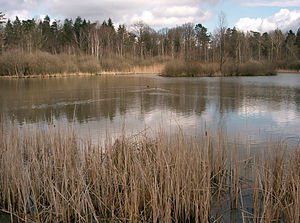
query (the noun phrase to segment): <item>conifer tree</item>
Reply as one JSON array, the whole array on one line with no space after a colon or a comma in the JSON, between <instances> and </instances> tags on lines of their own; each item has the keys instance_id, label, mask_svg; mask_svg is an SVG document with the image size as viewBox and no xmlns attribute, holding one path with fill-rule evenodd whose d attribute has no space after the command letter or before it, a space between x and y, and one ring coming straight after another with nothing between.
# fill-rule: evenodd
<instances>
[{"instance_id":1,"label":"conifer tree","mask_svg":"<svg viewBox=\"0 0 300 223\"><path fill-rule=\"evenodd\" d=\"M295 43L296 46L298 50L298 59L300 59L300 27L297 32Z\"/></svg>"}]
</instances>

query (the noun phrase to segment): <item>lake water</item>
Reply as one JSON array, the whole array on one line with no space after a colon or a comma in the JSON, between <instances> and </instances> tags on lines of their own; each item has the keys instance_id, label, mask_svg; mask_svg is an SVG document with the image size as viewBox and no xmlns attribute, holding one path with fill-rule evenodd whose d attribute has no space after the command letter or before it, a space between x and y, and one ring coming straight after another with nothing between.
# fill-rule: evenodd
<instances>
[{"instance_id":1,"label":"lake water","mask_svg":"<svg viewBox=\"0 0 300 223\"><path fill-rule=\"evenodd\" d=\"M259 77L214 77L192 78L166 78L154 75L108 76L96 76L41 79L0 79L0 105L1 121L13 120L17 124L21 126L42 125L48 125L51 121L55 124L66 125L74 125L79 134L90 137L96 140L104 136L107 132L118 135L124 125L127 133L136 133L146 128L150 131L163 127L168 132L182 127L187 134L196 135L205 127L211 130L222 129L231 139L236 137L249 141L253 144L261 144L269 137L281 139L291 144L300 144L300 74L278 74L277 76Z\"/></svg>"}]
</instances>

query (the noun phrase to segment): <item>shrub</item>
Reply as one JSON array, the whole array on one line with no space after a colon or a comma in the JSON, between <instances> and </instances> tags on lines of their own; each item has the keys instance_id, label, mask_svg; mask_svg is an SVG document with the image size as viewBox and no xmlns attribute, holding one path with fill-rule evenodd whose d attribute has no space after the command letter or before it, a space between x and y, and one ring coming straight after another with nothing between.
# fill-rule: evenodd
<instances>
[{"instance_id":1,"label":"shrub","mask_svg":"<svg viewBox=\"0 0 300 223\"><path fill-rule=\"evenodd\" d=\"M207 64L202 64L203 74L207 74L207 76L212 76L219 72L219 65L216 63L205 63Z\"/></svg>"},{"instance_id":2,"label":"shrub","mask_svg":"<svg viewBox=\"0 0 300 223\"><path fill-rule=\"evenodd\" d=\"M231 63L225 63L223 66L223 75L229 76L233 76L237 74L238 70L237 72L237 67L235 63L233 62Z\"/></svg>"},{"instance_id":3,"label":"shrub","mask_svg":"<svg viewBox=\"0 0 300 223\"><path fill-rule=\"evenodd\" d=\"M163 71L163 76L177 77L180 76L188 76L192 77L197 76L218 76L219 72L219 65L216 63L201 64L197 62L187 62L178 60L174 60L167 63ZM272 75L276 74L274 66L270 64L262 62L254 61L249 61L245 63L237 66L233 63L225 63L223 66L223 71L222 76L247 76L268 75Z\"/></svg>"},{"instance_id":4,"label":"shrub","mask_svg":"<svg viewBox=\"0 0 300 223\"><path fill-rule=\"evenodd\" d=\"M49 54L49 53L42 52L38 52L36 53L27 55L23 54L24 60L24 65L25 63L23 75L30 75L34 74L41 75L57 73L62 73L65 69L62 68L64 65L63 61L58 57L54 55Z\"/></svg>"},{"instance_id":5,"label":"shrub","mask_svg":"<svg viewBox=\"0 0 300 223\"><path fill-rule=\"evenodd\" d=\"M200 64L196 62L188 62L175 60L167 63L163 71L163 76L177 77L180 76L191 76L191 77L195 76L199 76L203 74L204 73L201 64Z\"/></svg>"},{"instance_id":6,"label":"shrub","mask_svg":"<svg viewBox=\"0 0 300 223\"><path fill-rule=\"evenodd\" d=\"M100 63L99 62L96 58L89 56L85 56L83 57L79 57L78 60L78 67L80 72L87 73L96 73L100 71L101 69Z\"/></svg>"},{"instance_id":7,"label":"shrub","mask_svg":"<svg viewBox=\"0 0 300 223\"><path fill-rule=\"evenodd\" d=\"M116 57L114 58L105 58L101 59L101 66L104 71L130 71L131 67L132 69L132 64L126 59L122 57Z\"/></svg>"},{"instance_id":8,"label":"shrub","mask_svg":"<svg viewBox=\"0 0 300 223\"><path fill-rule=\"evenodd\" d=\"M300 69L300 60L295 61L291 62L292 63L288 65L288 68L292 70L296 70L299 71Z\"/></svg>"},{"instance_id":9,"label":"shrub","mask_svg":"<svg viewBox=\"0 0 300 223\"><path fill-rule=\"evenodd\" d=\"M276 74L275 67L270 64L265 62L253 61L249 61L245 63L238 66L237 75L242 76L250 76L267 75L272 75Z\"/></svg>"},{"instance_id":10,"label":"shrub","mask_svg":"<svg viewBox=\"0 0 300 223\"><path fill-rule=\"evenodd\" d=\"M25 60L24 56L22 52L18 50L10 50L10 51L3 53L0 57L0 74L1 76L6 75L18 75L22 73L23 75L24 71L24 60Z\"/></svg>"},{"instance_id":11,"label":"shrub","mask_svg":"<svg viewBox=\"0 0 300 223\"><path fill-rule=\"evenodd\" d=\"M166 64L164 69L162 73L164 77L165 76L169 76L173 77L180 76L184 76L184 66L185 66L184 62L180 61L172 61Z\"/></svg>"}]
</instances>

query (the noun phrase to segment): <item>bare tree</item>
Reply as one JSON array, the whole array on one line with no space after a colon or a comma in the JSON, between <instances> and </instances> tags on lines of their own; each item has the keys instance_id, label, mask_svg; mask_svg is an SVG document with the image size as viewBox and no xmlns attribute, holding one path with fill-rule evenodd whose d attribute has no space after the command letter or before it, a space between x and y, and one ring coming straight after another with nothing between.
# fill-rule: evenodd
<instances>
[{"instance_id":1,"label":"bare tree","mask_svg":"<svg viewBox=\"0 0 300 223\"><path fill-rule=\"evenodd\" d=\"M133 25L133 31L137 38L137 42L139 50L140 57L143 58L144 54L145 46L143 39L143 35L146 29L148 29L148 27L143 21L139 21L134 24Z\"/></svg>"},{"instance_id":2,"label":"bare tree","mask_svg":"<svg viewBox=\"0 0 300 223\"><path fill-rule=\"evenodd\" d=\"M1 46L0 50L0 54L1 53L4 47L4 43L3 38L4 40L3 34L4 36L3 32L3 29L2 24L5 23L5 19L7 18L3 17L6 15L1 12L0 13L0 48Z\"/></svg>"},{"instance_id":3,"label":"bare tree","mask_svg":"<svg viewBox=\"0 0 300 223\"><path fill-rule=\"evenodd\" d=\"M226 17L226 15L221 11L218 16L218 23L216 32L216 36L218 41L219 49L219 69L222 74L223 71L223 65L226 61L225 48L225 36L227 24Z\"/></svg>"}]
</instances>

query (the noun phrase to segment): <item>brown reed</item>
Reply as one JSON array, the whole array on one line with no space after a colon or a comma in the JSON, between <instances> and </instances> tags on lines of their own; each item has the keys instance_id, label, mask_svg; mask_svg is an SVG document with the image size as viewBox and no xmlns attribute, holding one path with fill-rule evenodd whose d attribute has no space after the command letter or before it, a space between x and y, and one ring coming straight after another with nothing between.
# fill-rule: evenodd
<instances>
[{"instance_id":1,"label":"brown reed","mask_svg":"<svg viewBox=\"0 0 300 223\"><path fill-rule=\"evenodd\" d=\"M10 213L12 218L23 222L181 222L222 222L227 212L237 210L243 222L272 222L281 220L299 223L300 194L299 190L300 180L300 157L299 146L289 151L286 145L269 143L263 157L257 156L240 159L241 150L236 142L233 148L229 146L228 140L221 131L214 133L205 133L196 138L187 136L181 131L171 136L161 131L149 137L146 133L128 137L124 132L116 141L109 137L99 144L93 144L90 140L81 138L71 129L64 129L58 126L40 127L24 130L19 127L2 125L0 135L0 207L3 213ZM253 176L246 180L242 173L246 167ZM225 202L218 215L215 204ZM250 200L251 205L247 208L246 199ZM246 195L247 190L251 196Z\"/></svg>"}]
</instances>

